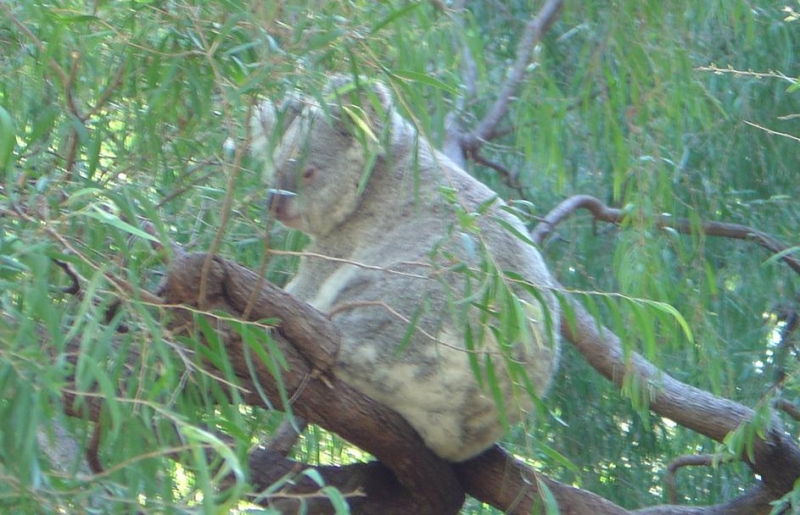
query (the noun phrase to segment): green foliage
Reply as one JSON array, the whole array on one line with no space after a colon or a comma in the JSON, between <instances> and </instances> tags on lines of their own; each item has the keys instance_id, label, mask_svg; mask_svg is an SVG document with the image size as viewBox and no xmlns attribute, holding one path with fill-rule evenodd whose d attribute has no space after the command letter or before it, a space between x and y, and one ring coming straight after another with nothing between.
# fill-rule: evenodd
<instances>
[{"instance_id":1,"label":"green foliage","mask_svg":"<svg viewBox=\"0 0 800 515\"><path fill-rule=\"evenodd\" d=\"M388 82L402 111L438 144L443 141L446 115L457 107L466 48L475 62L476 92L459 114L467 127L488 111L512 61L524 25L535 12L531 2L474 2L459 19L424 1L259 2L255 0L88 2L0 2L0 482L0 510L21 513L102 512L215 512L235 505L247 492L241 479L246 448L276 427L280 417L266 410L241 411L226 400L234 395L200 372L163 329L162 315L143 300L137 289L153 289L161 273L139 222L153 222L158 239L219 252L284 283L297 260L291 255L266 256L265 247L298 250L304 239L265 224L262 174L243 151L247 114L258 95L278 96L295 86L314 90L327 72L362 73ZM780 341L782 307L795 303L798 282L783 265L749 243L658 229L654 218L664 212L688 219L694 228L707 219L745 224L795 245L799 223L797 143L796 119L800 106L795 79L798 43L797 27L774 1L570 1L543 41L497 139L483 149L483 156L513 172L517 185L491 169L472 164L469 169L504 196L531 203L540 216L569 194L590 193L627 212L621 226L592 225L580 214L562 224L544 252L557 278L623 340L626 353L636 349L679 380L759 408L760 418L731 435L725 445L732 454L746 453L768 422L762 411L773 399L776 374L783 377L782 394L793 401L800 392L797 360ZM548 475L593 491L625 506L659 504L665 464L680 454L716 451L709 441L645 411L650 385L627 384L621 395L568 347L555 385L534 426L510 427L507 445ZM64 416L62 390L73 376L77 396L70 408L79 416L87 407L86 394L105 398L100 455L107 472L92 476L70 461L66 471L51 467L39 441L56 441L61 426L82 450L90 444L93 424ZM712 470L685 470L677 480L684 501L706 504L726 499L729 486L747 484L744 466L724 464ZM256 326L236 326L252 356L280 374L281 358ZM312 431L305 456L341 460L343 443L336 441L318 452L329 436ZM226 370L225 358L211 337L203 348L195 341L180 342ZM510 332L521 317L505 312L497 322ZM235 473L233 485L217 491L221 470ZM130 370L116 357L137 350L137 366ZM234 450L215 439L213 427L233 436ZM81 354L73 364L66 354L67 344L78 343ZM201 451L210 450L220 468L209 467ZM168 454L180 452L185 468L177 466ZM495 274L494 295L508 278ZM225 140L238 143L232 156L225 151ZM488 513L473 502L464 512ZM784 504L798 505L796 488ZM339 493L326 491L345 512ZM68 293L75 279L82 295ZM121 308L108 319L115 298Z\"/></svg>"}]
</instances>

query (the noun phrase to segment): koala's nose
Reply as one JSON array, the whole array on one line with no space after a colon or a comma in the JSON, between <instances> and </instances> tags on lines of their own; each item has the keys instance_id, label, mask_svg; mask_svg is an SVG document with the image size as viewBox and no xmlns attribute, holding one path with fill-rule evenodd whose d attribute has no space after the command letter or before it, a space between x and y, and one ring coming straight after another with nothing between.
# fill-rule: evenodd
<instances>
[{"instance_id":1,"label":"koala's nose","mask_svg":"<svg viewBox=\"0 0 800 515\"><path fill-rule=\"evenodd\" d=\"M288 200L298 195L296 193L291 191L282 189L271 188L266 191L268 191L267 204L269 212L276 216L281 221L285 215L284 211L286 211Z\"/></svg>"}]
</instances>

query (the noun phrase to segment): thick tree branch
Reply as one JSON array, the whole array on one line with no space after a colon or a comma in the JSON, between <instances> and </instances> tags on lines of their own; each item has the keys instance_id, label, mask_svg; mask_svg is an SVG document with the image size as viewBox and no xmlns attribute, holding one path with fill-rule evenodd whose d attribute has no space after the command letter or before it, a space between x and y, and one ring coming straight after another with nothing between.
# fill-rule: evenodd
<instances>
[{"instance_id":1,"label":"thick tree branch","mask_svg":"<svg viewBox=\"0 0 800 515\"><path fill-rule=\"evenodd\" d=\"M537 472L514 458L497 445L480 455L464 463L455 466L463 486L470 495L499 509L505 513L517 515L544 514L541 485L546 486L553 495L562 514L585 515L627 515L628 511L595 494L557 482Z\"/></svg>"},{"instance_id":2,"label":"thick tree branch","mask_svg":"<svg viewBox=\"0 0 800 515\"><path fill-rule=\"evenodd\" d=\"M355 445L372 453L392 471L407 491L405 508L414 513L456 513L463 500L463 492L450 466L426 448L419 437L401 417L377 404L331 375L323 377L308 362L317 367L328 367L338 345L338 333L322 314L268 283L262 283L259 291L253 293L253 287L260 283L254 273L240 266L215 257L208 268L206 307L210 310L220 310L240 316L251 298L255 299L248 319L254 321L279 317L277 341L290 369L282 378L286 390L293 393L293 412L305 419L329 429ZM194 306L198 298L201 274L207 254L176 254L160 292L178 320L178 324L191 322L192 312L183 309L178 305ZM247 391L242 397L251 405L264 406L254 382L256 380L274 405L280 406L280 392L271 374L264 364L247 358L247 349L233 332L223 336L231 365ZM256 377L251 377L248 361L256 367ZM281 335L292 342L293 346L287 343Z\"/></svg>"},{"instance_id":3,"label":"thick tree branch","mask_svg":"<svg viewBox=\"0 0 800 515\"><path fill-rule=\"evenodd\" d=\"M597 321L577 302L570 301L575 320L562 320L562 332L575 346L593 368L620 387L633 375L642 387L651 394L650 409L656 413L672 420L680 425L720 442L730 433L753 419L754 411L733 401L715 396L707 392L680 382L657 368L635 352L623 352L619 338L604 327L598 327ZM765 436L754 440L754 461L743 458L762 479L767 488L779 496L791 491L795 480L800 478L800 450L784 431L777 417L773 417L769 428L765 428Z\"/></svg>"}]
</instances>

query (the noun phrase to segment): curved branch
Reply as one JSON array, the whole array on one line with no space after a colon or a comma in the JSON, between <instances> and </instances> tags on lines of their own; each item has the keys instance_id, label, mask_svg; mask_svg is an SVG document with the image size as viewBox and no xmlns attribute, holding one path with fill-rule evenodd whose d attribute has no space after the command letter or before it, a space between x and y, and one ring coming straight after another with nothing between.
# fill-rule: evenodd
<instances>
[{"instance_id":1,"label":"curved branch","mask_svg":"<svg viewBox=\"0 0 800 515\"><path fill-rule=\"evenodd\" d=\"M678 457L669 463L664 477L665 487L668 501L673 504L677 504L678 500L677 488L675 478L678 470L683 467L696 466L710 466L730 458L724 455L714 454L704 454L702 455L687 455Z\"/></svg>"},{"instance_id":2,"label":"curved branch","mask_svg":"<svg viewBox=\"0 0 800 515\"><path fill-rule=\"evenodd\" d=\"M669 228L683 234L691 234L699 231L706 235L753 241L773 253L780 253L790 248L768 235L758 230L739 224L715 222L704 222L697 224L682 218L677 218L667 215L659 215L655 217L655 225L660 228ZM609 207L597 198L587 195L577 195L566 199L548 213L532 231L532 238L537 244L541 244L559 223L574 213L577 209L585 209L590 211L595 220L603 221L619 225L628 214L622 210ZM795 273L800 274L800 260L789 254L785 254L780 257Z\"/></svg>"},{"instance_id":3,"label":"curved branch","mask_svg":"<svg viewBox=\"0 0 800 515\"><path fill-rule=\"evenodd\" d=\"M731 400L719 397L698 388L682 383L657 368L638 353L623 351L619 338L606 328L600 326L591 314L579 303L573 300L569 303L575 317L571 320L562 320L561 330L595 370L620 387L633 375L638 382L649 390L651 395L650 409L656 413L672 420L680 425L720 442L730 433L754 418L753 410ZM773 416L769 428L765 429L763 437L757 437L753 443L753 460L742 457L754 471L761 476L766 486L780 496L792 490L794 481L800 477L800 450L782 429L779 419Z\"/></svg>"},{"instance_id":4,"label":"curved branch","mask_svg":"<svg viewBox=\"0 0 800 515\"><path fill-rule=\"evenodd\" d=\"M592 315L578 302L567 298L572 314L569 320L565 316L561 322L561 332L577 349L592 367L620 387L632 377L651 392L650 409L660 415L671 419L680 425L720 442L730 433L753 419L754 411L740 404L683 383L660 370L638 353L623 351L619 338L608 329L599 325ZM794 481L800 477L800 450L783 430L779 419L774 414L762 437L757 437L753 443L753 459L742 456L754 472L760 475L766 488L778 497L792 490ZM587 195L580 195L564 201L547 215L532 233L534 242L541 243L557 224L579 208L589 209L596 219L619 224L625 214L619 210L610 208L595 198ZM785 248L781 243L761 232L742 225L706 222L699 225L699 229L710 235L752 240L777 253ZM661 215L657 220L658 226L672 228L685 234L697 229L689 221ZM790 256L786 255L781 258L795 270L800 269L800 263Z\"/></svg>"}]
</instances>

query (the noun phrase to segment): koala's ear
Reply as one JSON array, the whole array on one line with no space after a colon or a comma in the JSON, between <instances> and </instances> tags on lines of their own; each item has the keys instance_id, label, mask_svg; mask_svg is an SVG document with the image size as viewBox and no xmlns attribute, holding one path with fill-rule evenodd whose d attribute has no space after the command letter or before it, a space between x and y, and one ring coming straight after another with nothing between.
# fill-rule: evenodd
<instances>
[{"instance_id":1,"label":"koala's ear","mask_svg":"<svg viewBox=\"0 0 800 515\"><path fill-rule=\"evenodd\" d=\"M369 139L376 141L390 119L393 107L393 99L389 88L381 82L360 77L358 78L338 75L331 78L325 88L324 95L327 105L331 108L338 118L344 122L346 127L364 132Z\"/></svg>"},{"instance_id":2,"label":"koala's ear","mask_svg":"<svg viewBox=\"0 0 800 515\"><path fill-rule=\"evenodd\" d=\"M272 102L267 100L256 105L250 119L251 143L250 149L252 154L263 160L267 160L270 156L269 142L277 120L277 114L275 106Z\"/></svg>"},{"instance_id":3,"label":"koala's ear","mask_svg":"<svg viewBox=\"0 0 800 515\"><path fill-rule=\"evenodd\" d=\"M275 134L276 129L280 131L286 128L302 109L303 102L299 95L290 92L284 99L279 107L269 100L264 101L256 105L250 120L251 140L251 153L263 160L268 160L271 155L270 142L280 135Z\"/></svg>"}]
</instances>

